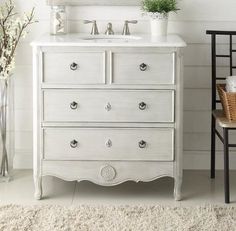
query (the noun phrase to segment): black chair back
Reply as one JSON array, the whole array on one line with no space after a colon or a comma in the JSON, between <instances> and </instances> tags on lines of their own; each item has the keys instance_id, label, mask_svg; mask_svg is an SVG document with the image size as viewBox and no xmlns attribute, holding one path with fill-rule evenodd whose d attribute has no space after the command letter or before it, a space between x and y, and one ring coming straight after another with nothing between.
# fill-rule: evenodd
<instances>
[{"instance_id":1,"label":"black chair back","mask_svg":"<svg viewBox=\"0 0 236 231\"><path fill-rule=\"evenodd\" d=\"M212 58L211 56L212 62L212 110L215 110L218 103L220 103L220 100L217 99L216 88L216 86L217 82L221 80L221 81L226 79L226 77L218 76L217 75L217 58L224 58L229 59L229 72L232 77L233 73L233 70L236 69L236 66L233 66L233 53L235 53L236 51L236 49L233 49L233 36L235 36L236 35L236 31L219 31L207 30L206 33L207 34L211 35L211 42ZM229 38L229 53L227 54L217 54L216 50L217 46L216 40L218 36L223 36L221 35L230 37Z\"/></svg>"}]
</instances>

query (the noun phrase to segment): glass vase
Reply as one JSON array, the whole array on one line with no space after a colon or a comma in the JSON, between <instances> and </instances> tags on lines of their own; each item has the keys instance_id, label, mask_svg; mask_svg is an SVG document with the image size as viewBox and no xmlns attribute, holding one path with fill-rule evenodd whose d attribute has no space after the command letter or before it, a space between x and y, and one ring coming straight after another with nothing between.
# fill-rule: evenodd
<instances>
[{"instance_id":1,"label":"glass vase","mask_svg":"<svg viewBox=\"0 0 236 231\"><path fill-rule=\"evenodd\" d=\"M10 78L4 79L0 79L0 182L7 182L11 180L13 176L13 167L14 149L15 151L14 144L14 83L13 76L8 77Z\"/></svg>"}]
</instances>

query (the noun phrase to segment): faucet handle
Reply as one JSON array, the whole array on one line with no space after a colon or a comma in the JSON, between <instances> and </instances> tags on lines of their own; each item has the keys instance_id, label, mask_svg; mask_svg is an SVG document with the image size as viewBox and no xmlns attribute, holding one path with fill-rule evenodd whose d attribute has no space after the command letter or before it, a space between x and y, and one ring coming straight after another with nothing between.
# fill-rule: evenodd
<instances>
[{"instance_id":1,"label":"faucet handle","mask_svg":"<svg viewBox=\"0 0 236 231\"><path fill-rule=\"evenodd\" d=\"M137 24L139 22L136 20L125 20L125 23Z\"/></svg>"},{"instance_id":2,"label":"faucet handle","mask_svg":"<svg viewBox=\"0 0 236 231\"><path fill-rule=\"evenodd\" d=\"M137 24L139 22L136 20L125 20L124 25L124 26L123 30L122 35L130 35L129 26L128 25L129 23L133 24Z\"/></svg>"},{"instance_id":3,"label":"faucet handle","mask_svg":"<svg viewBox=\"0 0 236 231\"><path fill-rule=\"evenodd\" d=\"M84 20L84 24L94 23L94 20Z\"/></svg>"},{"instance_id":4,"label":"faucet handle","mask_svg":"<svg viewBox=\"0 0 236 231\"><path fill-rule=\"evenodd\" d=\"M99 34L97 25L96 20L84 20L84 24L88 24L91 23L93 24L91 32L91 35L98 35Z\"/></svg>"}]
</instances>

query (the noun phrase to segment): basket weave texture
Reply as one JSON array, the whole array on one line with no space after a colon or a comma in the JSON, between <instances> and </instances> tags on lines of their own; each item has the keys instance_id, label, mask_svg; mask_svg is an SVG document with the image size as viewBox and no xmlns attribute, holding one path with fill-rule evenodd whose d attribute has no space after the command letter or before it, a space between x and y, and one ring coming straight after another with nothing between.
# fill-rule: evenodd
<instances>
[{"instance_id":1,"label":"basket weave texture","mask_svg":"<svg viewBox=\"0 0 236 231\"><path fill-rule=\"evenodd\" d=\"M222 105L224 113L226 117L229 121L236 121L236 93L228 92L226 92L226 84L217 84L217 88Z\"/></svg>"}]
</instances>

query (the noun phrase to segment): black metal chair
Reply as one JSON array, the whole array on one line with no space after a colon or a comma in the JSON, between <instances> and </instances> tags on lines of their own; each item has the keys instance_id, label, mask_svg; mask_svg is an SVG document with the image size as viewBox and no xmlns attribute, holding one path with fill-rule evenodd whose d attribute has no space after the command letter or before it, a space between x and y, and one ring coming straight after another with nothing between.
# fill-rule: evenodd
<instances>
[{"instance_id":1,"label":"black metal chair","mask_svg":"<svg viewBox=\"0 0 236 231\"><path fill-rule=\"evenodd\" d=\"M217 81L221 81L226 79L226 77L218 77L217 72L217 65L216 58L225 58L229 59L230 75L233 75L233 70L236 70L236 66L233 66L233 54L236 50L233 47L233 38L236 34L236 31L217 31L207 30L205 33L211 35L212 65L212 109L211 132L211 178L214 179L215 177L215 157L216 147L215 149L216 143L216 134L224 145L224 179L225 199L225 203L230 203L230 198L229 175L229 147L236 147L236 144L229 144L229 130L236 130L236 123L228 121L223 112L223 110L217 110L217 104L221 103L217 98L216 87ZM229 54L217 54L216 50L217 42L216 44L216 38L223 35L229 37ZM223 130L223 137L219 132L216 127L217 123Z\"/></svg>"}]
</instances>

